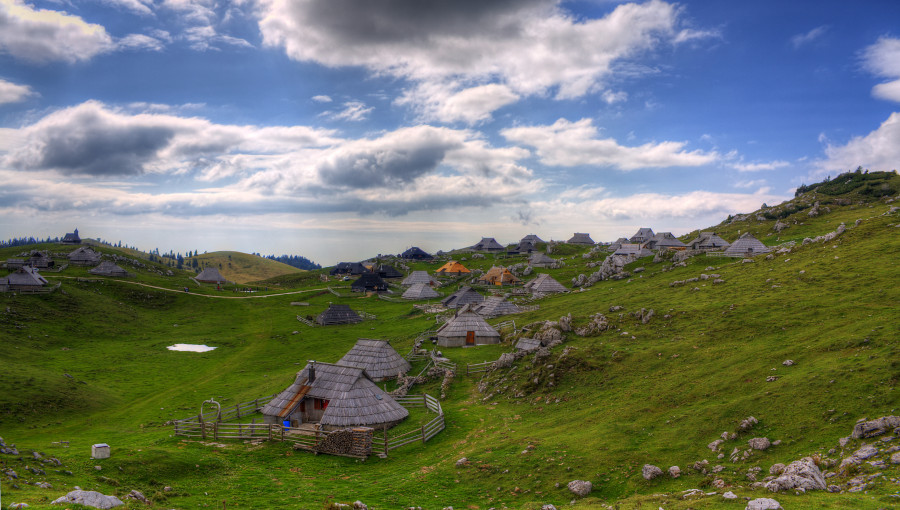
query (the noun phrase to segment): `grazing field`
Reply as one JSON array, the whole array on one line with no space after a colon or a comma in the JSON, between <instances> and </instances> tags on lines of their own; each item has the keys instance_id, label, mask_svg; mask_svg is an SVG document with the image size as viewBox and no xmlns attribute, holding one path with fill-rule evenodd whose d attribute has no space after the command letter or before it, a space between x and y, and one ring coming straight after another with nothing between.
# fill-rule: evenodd
<instances>
[{"instance_id":1,"label":"grazing field","mask_svg":"<svg viewBox=\"0 0 900 510\"><path fill-rule=\"evenodd\" d=\"M364 501L371 508L539 508L549 502L559 507L575 500L577 508L745 508L745 498L774 497L786 508L882 508L896 504L898 467L862 465L828 481L846 486L851 474L881 474L862 492L771 493L751 487L754 466L764 478L772 465L815 455L825 471L862 444L858 439L839 449L859 419L898 414L897 384L900 379L900 239L900 213L882 198L844 195L850 204L834 203L835 196L803 196L796 200L831 208L811 218L808 208L771 219L761 215L711 228L730 241L749 230L770 247L789 240L800 241L788 252L751 260L696 255L680 266L645 258L627 265L632 277L598 282L589 288L530 301L538 310L489 320L492 325L512 320L501 345L443 350L459 366L498 359L518 337L534 335L548 322L570 315L575 330L603 313L608 329L582 337L566 331L564 344L486 373L467 376L459 369L442 401L448 428L426 444L413 444L365 461L294 451L281 442L197 441L175 437L168 421L197 414L202 401L214 398L226 407L283 390L309 359L335 363L360 338L387 338L404 355L419 335L436 327L435 317L408 304L348 293L349 282L319 279L327 270L283 274L252 283L270 290L249 294L193 284L187 271L164 276L148 261L130 281L87 277L86 269L73 267L43 275L61 289L45 295L0 294L0 361L0 436L24 456L0 455L3 467L17 471L18 480L3 479L3 504L21 501L40 509L75 486L123 496L135 488L162 508L322 508L332 502ZM594 272L585 264L602 260L608 252L557 244L550 255L566 265L546 271L569 288L577 274ZM376 316L356 325L309 327L296 319L321 313L333 302ZM526 262L526 256L456 254L470 270ZM732 463L729 453L756 436L781 443ZM644 480L643 465L680 466L682 476ZM591 480L594 490L582 499L565 487L572 480ZM174 342L217 346L205 353L167 351ZM92 461L89 446L102 441L111 445L112 458ZM802 239L832 232L842 222L848 230L830 241L802 244ZM723 460L706 446L726 431L739 434L722 445ZM440 378L415 387L412 393L442 394ZM702 473L689 467L702 459L725 467L718 473ZM59 467L33 461L32 449L63 461ZM670 287L670 283L716 273L723 283L708 279ZM737 431L738 423L751 415L760 422L749 431ZM405 263L408 270L435 270L441 263ZM713 495L682 500L682 491L698 488ZM25 250L20 247L0 250L2 260ZM790 224L782 233L772 232L776 220ZM643 309L655 311L648 321L634 315ZM726 503L720 493L733 491L739 499ZM44 476L25 471L25 466L43 468ZM50 490L23 481L49 481ZM126 499L128 509L144 505ZM60 246L34 246L60 252Z\"/></svg>"}]
</instances>

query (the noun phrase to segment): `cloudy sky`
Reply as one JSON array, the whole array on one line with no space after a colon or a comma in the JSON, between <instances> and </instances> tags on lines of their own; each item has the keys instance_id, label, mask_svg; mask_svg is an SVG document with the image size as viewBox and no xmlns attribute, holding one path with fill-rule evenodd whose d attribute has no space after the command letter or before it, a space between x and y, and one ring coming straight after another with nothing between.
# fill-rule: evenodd
<instances>
[{"instance_id":1,"label":"cloudy sky","mask_svg":"<svg viewBox=\"0 0 900 510\"><path fill-rule=\"evenodd\" d=\"M0 1L0 237L61 235L77 227L82 235L167 251L214 250L300 254L326 265L417 246L432 251L470 245L489 235L506 244L533 232L545 239L567 239L574 231L590 233L595 240L612 240L644 226L680 234L791 197L796 186L861 166L877 171L900 168L900 3L896 1L666 1L423 0L84 0Z\"/></svg>"}]
</instances>

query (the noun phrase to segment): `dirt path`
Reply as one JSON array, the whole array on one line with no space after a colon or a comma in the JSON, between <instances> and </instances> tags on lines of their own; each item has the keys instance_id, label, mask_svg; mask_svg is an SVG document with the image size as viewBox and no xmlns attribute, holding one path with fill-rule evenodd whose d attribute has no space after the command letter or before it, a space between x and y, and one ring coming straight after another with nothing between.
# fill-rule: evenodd
<instances>
[{"instance_id":1,"label":"dirt path","mask_svg":"<svg viewBox=\"0 0 900 510\"><path fill-rule=\"evenodd\" d=\"M262 295L238 296L230 296L210 295L191 292L186 292L182 289L171 289L132 281L116 279L103 279L107 281L112 281L134 285L171 292L191 295L201 297L223 299L244 299L265 298L279 296L299 294L318 291L329 290L326 288L311 289ZM78 279L84 277L60 276L48 276L51 278L57 278Z\"/></svg>"}]
</instances>

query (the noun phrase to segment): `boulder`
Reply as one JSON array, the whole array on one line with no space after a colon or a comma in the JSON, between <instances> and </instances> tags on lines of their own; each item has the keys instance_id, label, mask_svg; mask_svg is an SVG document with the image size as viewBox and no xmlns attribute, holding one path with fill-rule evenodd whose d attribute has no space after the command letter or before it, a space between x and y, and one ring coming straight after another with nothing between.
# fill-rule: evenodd
<instances>
[{"instance_id":1,"label":"boulder","mask_svg":"<svg viewBox=\"0 0 900 510\"><path fill-rule=\"evenodd\" d=\"M723 498L727 500L732 500L737 499L737 497L733 492L729 491L728 491L723 494Z\"/></svg>"},{"instance_id":2,"label":"boulder","mask_svg":"<svg viewBox=\"0 0 900 510\"><path fill-rule=\"evenodd\" d=\"M851 435L856 439L867 438L877 436L885 433L896 428L900 427L900 416L886 416L874 420L861 422L856 424Z\"/></svg>"},{"instance_id":3,"label":"boulder","mask_svg":"<svg viewBox=\"0 0 900 510\"><path fill-rule=\"evenodd\" d=\"M783 510L783 508L776 500L769 498L758 498L748 502L747 507L746 505L745 510Z\"/></svg>"},{"instance_id":4,"label":"boulder","mask_svg":"<svg viewBox=\"0 0 900 510\"><path fill-rule=\"evenodd\" d=\"M722 439L717 439L707 445L707 446L711 451L715 451L718 450L719 446L724 442Z\"/></svg>"},{"instance_id":5,"label":"boulder","mask_svg":"<svg viewBox=\"0 0 900 510\"><path fill-rule=\"evenodd\" d=\"M758 423L758 421L755 417L751 416L741 421L738 427L739 431L746 431L751 429L754 425Z\"/></svg>"},{"instance_id":6,"label":"boulder","mask_svg":"<svg viewBox=\"0 0 900 510\"><path fill-rule=\"evenodd\" d=\"M582 497L587 496L592 490L592 483L588 481L580 480L574 480L569 482L567 486L570 491L577 496Z\"/></svg>"},{"instance_id":7,"label":"boulder","mask_svg":"<svg viewBox=\"0 0 900 510\"><path fill-rule=\"evenodd\" d=\"M133 489L130 493L125 496L125 499L130 499L134 500L139 501L145 504L150 504L150 502L141 492Z\"/></svg>"},{"instance_id":8,"label":"boulder","mask_svg":"<svg viewBox=\"0 0 900 510\"><path fill-rule=\"evenodd\" d=\"M642 474L643 478L647 480L651 480L663 474L662 470L658 467L653 465L645 464L642 469Z\"/></svg>"},{"instance_id":9,"label":"boulder","mask_svg":"<svg viewBox=\"0 0 900 510\"><path fill-rule=\"evenodd\" d=\"M671 478L676 478L680 477L681 471L679 467L680 466L672 466L668 469L668 473Z\"/></svg>"},{"instance_id":10,"label":"boulder","mask_svg":"<svg viewBox=\"0 0 900 510\"><path fill-rule=\"evenodd\" d=\"M774 475L776 476L780 474L784 471L786 466L784 464L780 463L776 463L770 467L769 472L770 475Z\"/></svg>"},{"instance_id":11,"label":"boulder","mask_svg":"<svg viewBox=\"0 0 900 510\"><path fill-rule=\"evenodd\" d=\"M368 506L359 500L358 500L354 502L352 506L354 510L368 510Z\"/></svg>"},{"instance_id":12,"label":"boulder","mask_svg":"<svg viewBox=\"0 0 900 510\"><path fill-rule=\"evenodd\" d=\"M462 467L468 464L468 460L465 456L456 461L455 465L457 468Z\"/></svg>"},{"instance_id":13,"label":"boulder","mask_svg":"<svg viewBox=\"0 0 900 510\"><path fill-rule=\"evenodd\" d=\"M124 503L115 496L106 496L99 492L93 491L75 490L53 501L51 504L78 504L95 508L104 509L108 509L124 505Z\"/></svg>"},{"instance_id":14,"label":"boulder","mask_svg":"<svg viewBox=\"0 0 900 510\"><path fill-rule=\"evenodd\" d=\"M767 449L772 445L768 438L762 437L757 438L751 438L748 442L749 447L755 450L765 450Z\"/></svg>"},{"instance_id":15,"label":"boulder","mask_svg":"<svg viewBox=\"0 0 900 510\"><path fill-rule=\"evenodd\" d=\"M792 489L815 490L822 490L826 489L826 485L824 477L812 458L808 457L793 462L787 466L779 477L766 484L766 488L773 492Z\"/></svg>"}]
</instances>

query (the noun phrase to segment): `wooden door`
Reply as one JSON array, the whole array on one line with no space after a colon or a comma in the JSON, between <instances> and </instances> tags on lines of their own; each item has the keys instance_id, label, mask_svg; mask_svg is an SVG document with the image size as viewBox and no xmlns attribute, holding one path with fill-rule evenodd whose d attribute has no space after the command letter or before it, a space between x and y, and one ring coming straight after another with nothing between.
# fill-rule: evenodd
<instances>
[{"instance_id":1,"label":"wooden door","mask_svg":"<svg viewBox=\"0 0 900 510\"><path fill-rule=\"evenodd\" d=\"M473 331L468 331L466 337L466 345L475 345L475 332Z\"/></svg>"}]
</instances>

